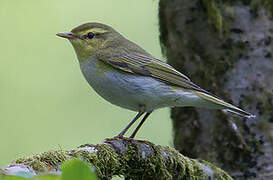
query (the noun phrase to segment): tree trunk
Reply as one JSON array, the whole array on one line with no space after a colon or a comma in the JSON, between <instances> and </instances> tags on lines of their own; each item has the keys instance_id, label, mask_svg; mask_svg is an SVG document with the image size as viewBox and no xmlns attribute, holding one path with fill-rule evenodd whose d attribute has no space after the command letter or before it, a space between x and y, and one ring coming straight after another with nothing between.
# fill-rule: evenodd
<instances>
[{"instance_id":1,"label":"tree trunk","mask_svg":"<svg viewBox=\"0 0 273 180\"><path fill-rule=\"evenodd\" d=\"M273 46L272 40L273 28L273 0L241 0L237 1L203 0L161 0L159 5L160 37L163 53L168 57L168 63L180 70L198 85L237 106L256 115L256 119L247 119L223 113L219 110L214 110L194 108L172 108L171 117L173 121L174 139L175 148L185 155L194 158L205 159L219 166L228 172L236 179L273 179L273 62L272 58Z\"/></svg>"}]
</instances>

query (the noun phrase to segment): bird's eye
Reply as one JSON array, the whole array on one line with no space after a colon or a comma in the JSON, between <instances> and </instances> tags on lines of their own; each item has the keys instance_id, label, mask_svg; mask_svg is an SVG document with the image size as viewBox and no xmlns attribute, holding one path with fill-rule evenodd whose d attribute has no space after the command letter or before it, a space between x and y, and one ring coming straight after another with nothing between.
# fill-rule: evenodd
<instances>
[{"instance_id":1,"label":"bird's eye","mask_svg":"<svg viewBox=\"0 0 273 180\"><path fill-rule=\"evenodd\" d=\"M86 37L89 39L90 39L94 38L95 34L91 32L89 32Z\"/></svg>"}]
</instances>

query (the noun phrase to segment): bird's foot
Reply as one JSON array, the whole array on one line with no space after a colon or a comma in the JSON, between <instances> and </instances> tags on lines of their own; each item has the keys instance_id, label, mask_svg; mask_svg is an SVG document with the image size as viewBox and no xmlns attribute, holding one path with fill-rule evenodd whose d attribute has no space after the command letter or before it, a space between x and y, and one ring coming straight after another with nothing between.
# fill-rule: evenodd
<instances>
[{"instance_id":1,"label":"bird's foot","mask_svg":"<svg viewBox=\"0 0 273 180\"><path fill-rule=\"evenodd\" d=\"M104 141L109 141L118 140L125 139L125 137L119 135L109 138L105 138Z\"/></svg>"},{"instance_id":2,"label":"bird's foot","mask_svg":"<svg viewBox=\"0 0 273 180\"><path fill-rule=\"evenodd\" d=\"M128 137L130 138L118 135L116 136L115 136L111 138L105 138L104 141L108 141L119 140L128 140L126 141L132 140L136 140L134 138Z\"/></svg>"}]
</instances>

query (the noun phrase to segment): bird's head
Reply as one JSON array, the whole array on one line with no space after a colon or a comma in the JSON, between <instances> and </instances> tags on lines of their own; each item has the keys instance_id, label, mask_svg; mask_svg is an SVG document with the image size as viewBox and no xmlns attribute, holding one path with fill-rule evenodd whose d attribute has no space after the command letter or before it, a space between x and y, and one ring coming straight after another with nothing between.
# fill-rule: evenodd
<instances>
[{"instance_id":1,"label":"bird's head","mask_svg":"<svg viewBox=\"0 0 273 180\"><path fill-rule=\"evenodd\" d=\"M67 39L72 43L72 44L76 52L79 59L79 60L83 60L88 59L88 57L92 55L93 52L102 47L105 46L105 43L111 41L117 41L121 39L121 35L119 33L109 26L99 23L88 23L81 25L71 30L71 32L67 33L59 33L56 35Z\"/></svg>"}]
</instances>

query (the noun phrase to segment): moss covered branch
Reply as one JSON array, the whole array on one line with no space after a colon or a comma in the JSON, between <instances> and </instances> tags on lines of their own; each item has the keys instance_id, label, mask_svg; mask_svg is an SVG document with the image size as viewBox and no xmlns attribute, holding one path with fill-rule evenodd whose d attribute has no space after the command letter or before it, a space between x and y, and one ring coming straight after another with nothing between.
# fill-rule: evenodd
<instances>
[{"instance_id":1,"label":"moss covered branch","mask_svg":"<svg viewBox=\"0 0 273 180\"><path fill-rule=\"evenodd\" d=\"M166 146L155 145L149 142L124 138L115 138L113 139L106 139L102 144L85 144L73 150L69 151L60 150L56 151L51 151L37 154L27 158L23 158L16 160L0 171L2 174L18 174L18 172L24 172L30 174L36 175L55 172L59 172L61 163L73 158L78 158L87 162L96 168L96 173L100 179L110 179L115 175L127 177L129 179L223 179L221 180L231 179L231 177L222 170L207 162L200 160L191 159L184 156L174 149Z\"/></svg>"}]
</instances>

